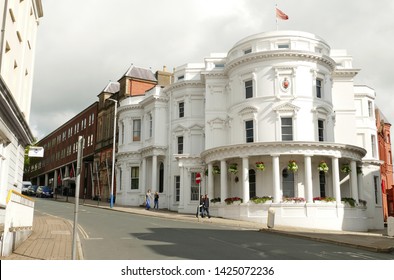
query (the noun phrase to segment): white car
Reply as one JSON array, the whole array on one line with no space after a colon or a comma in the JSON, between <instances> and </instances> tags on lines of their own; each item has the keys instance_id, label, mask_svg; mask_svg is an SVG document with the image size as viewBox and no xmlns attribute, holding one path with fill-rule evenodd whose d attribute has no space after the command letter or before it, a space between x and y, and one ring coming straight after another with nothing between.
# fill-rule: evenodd
<instances>
[{"instance_id":1,"label":"white car","mask_svg":"<svg viewBox=\"0 0 394 280\"><path fill-rule=\"evenodd\" d=\"M23 181L22 186L22 188L21 193L26 195L27 194L29 193L27 191L30 186L32 186L32 183L29 181Z\"/></svg>"}]
</instances>

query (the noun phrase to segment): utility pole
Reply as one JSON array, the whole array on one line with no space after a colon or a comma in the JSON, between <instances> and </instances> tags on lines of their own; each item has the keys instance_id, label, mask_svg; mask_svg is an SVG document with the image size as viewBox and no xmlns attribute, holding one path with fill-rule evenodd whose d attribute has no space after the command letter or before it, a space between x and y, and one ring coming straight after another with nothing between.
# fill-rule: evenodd
<instances>
[{"instance_id":1,"label":"utility pole","mask_svg":"<svg viewBox=\"0 0 394 280\"><path fill-rule=\"evenodd\" d=\"M72 260L76 260L76 253L77 249L76 247L77 237L78 219L79 201L80 179L81 168L82 158L82 153L83 141L84 141L82 136L78 136L78 144L77 161L76 180L75 185L76 183L75 190L75 198L74 219L73 235L72 248Z\"/></svg>"}]
</instances>

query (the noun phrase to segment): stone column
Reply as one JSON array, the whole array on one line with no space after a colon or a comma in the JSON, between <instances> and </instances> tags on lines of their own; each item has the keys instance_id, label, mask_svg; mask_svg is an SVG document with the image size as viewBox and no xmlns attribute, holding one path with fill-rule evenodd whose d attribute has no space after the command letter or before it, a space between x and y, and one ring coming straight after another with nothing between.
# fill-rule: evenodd
<instances>
[{"instance_id":1,"label":"stone column","mask_svg":"<svg viewBox=\"0 0 394 280\"><path fill-rule=\"evenodd\" d=\"M244 157L243 159L242 157L242 178L243 196L243 203L247 203L250 199L250 194L249 175L249 159L248 157Z\"/></svg>"},{"instance_id":2,"label":"stone column","mask_svg":"<svg viewBox=\"0 0 394 280\"><path fill-rule=\"evenodd\" d=\"M305 155L304 158L304 162L305 168L304 172L305 176L305 181L306 195L306 199L307 203L313 203L313 197L312 178L312 174L311 159L311 155Z\"/></svg>"},{"instance_id":3,"label":"stone column","mask_svg":"<svg viewBox=\"0 0 394 280\"><path fill-rule=\"evenodd\" d=\"M152 157L152 173L151 190L153 194L157 189L157 157L158 156L154 155Z\"/></svg>"},{"instance_id":4,"label":"stone column","mask_svg":"<svg viewBox=\"0 0 394 280\"><path fill-rule=\"evenodd\" d=\"M185 167L183 167L183 163L179 163L180 175L180 183L179 198L179 202L178 209L183 209L184 207L184 189L186 186L186 180L185 175L186 177Z\"/></svg>"},{"instance_id":5,"label":"stone column","mask_svg":"<svg viewBox=\"0 0 394 280\"><path fill-rule=\"evenodd\" d=\"M281 199L280 186L280 172L279 159L279 155L270 155L272 156L273 174L273 190L274 198L273 202L275 203L279 203Z\"/></svg>"},{"instance_id":6,"label":"stone column","mask_svg":"<svg viewBox=\"0 0 394 280\"><path fill-rule=\"evenodd\" d=\"M221 160L220 163L220 181L221 185L220 190L221 203L224 203L224 200L228 197L227 188L227 165L225 160Z\"/></svg>"},{"instance_id":7,"label":"stone column","mask_svg":"<svg viewBox=\"0 0 394 280\"><path fill-rule=\"evenodd\" d=\"M141 169L140 174L139 174L141 178L140 179L140 190L142 190L142 192L145 196L145 192L146 194L148 187L147 189L145 177L146 171L146 160L145 156L142 160L142 165Z\"/></svg>"},{"instance_id":8,"label":"stone column","mask_svg":"<svg viewBox=\"0 0 394 280\"><path fill-rule=\"evenodd\" d=\"M333 157L332 160L332 174L333 180L332 178L333 184L333 190L334 196L336 200L336 203L339 204L341 203L340 183L339 168L339 161L337 157Z\"/></svg>"},{"instance_id":9,"label":"stone column","mask_svg":"<svg viewBox=\"0 0 394 280\"><path fill-rule=\"evenodd\" d=\"M47 186L48 186L49 181L49 177L47 172L45 175L45 180L44 185ZM76 177L76 174L75 175Z\"/></svg>"},{"instance_id":10,"label":"stone column","mask_svg":"<svg viewBox=\"0 0 394 280\"><path fill-rule=\"evenodd\" d=\"M213 172L213 165L210 161L210 163L208 163L208 195L210 199L214 198L214 176L212 170Z\"/></svg>"},{"instance_id":11,"label":"stone column","mask_svg":"<svg viewBox=\"0 0 394 280\"><path fill-rule=\"evenodd\" d=\"M350 178L351 186L351 192L352 198L356 200L357 204L359 199L358 189L357 170L357 166L356 161L352 160L350 163L351 174Z\"/></svg>"}]
</instances>

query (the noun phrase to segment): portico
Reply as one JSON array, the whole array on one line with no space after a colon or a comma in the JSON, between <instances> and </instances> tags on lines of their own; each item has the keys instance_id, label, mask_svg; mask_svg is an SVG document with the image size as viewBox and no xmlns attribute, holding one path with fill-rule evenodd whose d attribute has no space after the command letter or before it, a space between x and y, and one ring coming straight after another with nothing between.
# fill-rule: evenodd
<instances>
[{"instance_id":1,"label":"portico","mask_svg":"<svg viewBox=\"0 0 394 280\"><path fill-rule=\"evenodd\" d=\"M253 143L221 147L207 150L201 156L208 166L208 193L211 198L220 197L222 202L214 207L219 208L233 207L224 203L225 198L239 196L244 202L238 207L249 208L241 210L239 219L251 220L262 219L267 213L269 207L279 208L286 207L286 215L290 214L287 201L293 198L303 198L305 202L291 205L292 209L303 207L302 213L305 213L305 219L312 217L317 218L312 214L316 209L313 197L334 197L336 202L323 206L326 211L328 206L337 209L344 209L341 200L343 196L350 197L357 201L359 200L358 191L358 181L357 166L365 154L365 150L355 146L330 143L308 142L271 142L269 143ZM258 196L273 196L273 201L271 205L255 205L250 201L251 185L255 185L254 193ZM298 169L294 174L287 170L287 165L290 160L296 162ZM259 218L253 216L250 211L257 207L266 208ZM326 162L329 167L327 173L318 171L318 166L321 161ZM239 166L238 171L235 175L227 173L229 166L235 163ZM257 171L255 162L265 162L265 171ZM220 177L216 178L212 171L214 166L220 166ZM342 165L349 165L351 170L348 174L340 171ZM256 180L250 183L250 174L255 174ZM291 218L281 220L286 224L291 224ZM235 212L217 211L222 215ZM287 181L286 176L292 176L292 180ZM293 190L288 188L289 184L294 186ZM290 192L292 197L287 197ZM293 210L293 214L298 212ZM308 222L304 222L307 227ZM283 211L277 211L278 214Z\"/></svg>"}]
</instances>

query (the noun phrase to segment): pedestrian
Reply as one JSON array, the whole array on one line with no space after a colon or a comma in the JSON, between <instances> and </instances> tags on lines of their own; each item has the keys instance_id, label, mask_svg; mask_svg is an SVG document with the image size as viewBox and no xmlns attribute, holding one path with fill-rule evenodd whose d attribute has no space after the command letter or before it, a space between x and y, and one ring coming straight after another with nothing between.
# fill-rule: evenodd
<instances>
[{"instance_id":1,"label":"pedestrian","mask_svg":"<svg viewBox=\"0 0 394 280\"><path fill-rule=\"evenodd\" d=\"M198 207L197 208L196 215L197 219L200 212L201 217L203 217L203 213L204 209L203 204L204 206L204 197L205 196L201 195Z\"/></svg>"},{"instance_id":2,"label":"pedestrian","mask_svg":"<svg viewBox=\"0 0 394 280\"><path fill-rule=\"evenodd\" d=\"M146 206L146 210L149 210L151 208L150 204L151 194L151 190L149 189L146 194L146 202L145 200L146 205L144 206Z\"/></svg>"},{"instance_id":3,"label":"pedestrian","mask_svg":"<svg viewBox=\"0 0 394 280\"><path fill-rule=\"evenodd\" d=\"M159 196L158 192L155 192L154 197L154 209L158 209L157 210L159 209Z\"/></svg>"},{"instance_id":4,"label":"pedestrian","mask_svg":"<svg viewBox=\"0 0 394 280\"><path fill-rule=\"evenodd\" d=\"M203 206L203 213L204 215L204 211L208 217L209 218L210 218L209 207L209 199L207 194L205 194Z\"/></svg>"}]
</instances>

